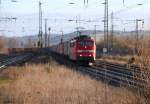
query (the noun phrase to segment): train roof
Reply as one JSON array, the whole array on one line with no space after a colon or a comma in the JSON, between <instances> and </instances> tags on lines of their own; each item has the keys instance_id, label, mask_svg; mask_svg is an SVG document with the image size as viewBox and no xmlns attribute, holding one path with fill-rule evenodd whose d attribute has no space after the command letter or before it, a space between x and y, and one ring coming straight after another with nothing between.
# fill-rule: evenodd
<instances>
[{"instance_id":1,"label":"train roof","mask_svg":"<svg viewBox=\"0 0 150 104\"><path fill-rule=\"evenodd\" d=\"M81 35L74 38L75 39L77 40L82 39L91 39L91 37L87 35Z\"/></svg>"}]
</instances>

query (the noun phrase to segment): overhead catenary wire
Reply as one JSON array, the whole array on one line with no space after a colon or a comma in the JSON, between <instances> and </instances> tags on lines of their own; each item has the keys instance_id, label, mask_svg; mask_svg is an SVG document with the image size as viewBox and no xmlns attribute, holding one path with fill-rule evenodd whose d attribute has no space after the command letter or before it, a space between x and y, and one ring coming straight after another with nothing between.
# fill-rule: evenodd
<instances>
[{"instance_id":1,"label":"overhead catenary wire","mask_svg":"<svg viewBox=\"0 0 150 104\"><path fill-rule=\"evenodd\" d=\"M143 5L150 3L150 0L144 0L139 3L134 4L121 9L114 12L115 15L119 14L126 11L130 10ZM109 14L109 16L110 16L110 15Z\"/></svg>"},{"instance_id":2,"label":"overhead catenary wire","mask_svg":"<svg viewBox=\"0 0 150 104\"><path fill-rule=\"evenodd\" d=\"M135 6L132 5L132 6L127 6L127 7L124 7L124 9L120 9L120 10L118 10L118 11L114 12L115 16L116 14L123 13L124 11L129 10L136 7L139 7L139 5L135 5ZM147 3L149 0L144 0L141 2L143 4L144 1L144 4L147 4ZM102 20L103 19L103 16L102 19L93 19L93 21L95 20L96 21L97 20L98 22L100 22L100 20ZM89 1L88 0L85 0L85 1L88 1L88 6L91 2L89 3ZM59 19L56 20L59 21ZM90 23L90 22L87 22L87 23ZM125 0L124 0L125 1ZM133 7L132 6L133 6ZM132 8L131 7L132 7ZM109 15L110 16L110 15ZM61 19L60 20L61 20ZM65 21L65 20L64 20ZM91 22L92 22L92 21Z\"/></svg>"},{"instance_id":3,"label":"overhead catenary wire","mask_svg":"<svg viewBox=\"0 0 150 104\"><path fill-rule=\"evenodd\" d=\"M123 6L125 7L123 8L113 12L114 15L116 15L127 11L138 7L141 6L145 5L149 3L150 3L150 0L144 0L140 2L129 6ZM111 13L107 16L110 18L111 17ZM97 19L101 19L105 17L99 17L101 18L97 18ZM125 1L123 1L124 5L125 5Z\"/></svg>"},{"instance_id":4,"label":"overhead catenary wire","mask_svg":"<svg viewBox=\"0 0 150 104\"><path fill-rule=\"evenodd\" d=\"M139 5L137 5L137 3L133 5L124 8L119 10L120 10L114 11L114 15L121 13L125 11L134 8L134 7L138 7ZM141 4L147 4L147 2L144 1L150 1L150 0L144 0L141 2ZM97 17L97 19L93 19L93 22L94 20L96 21L96 20L98 21L100 18ZM58 20L63 20L63 19L56 19L58 21ZM111 16L111 14L109 14L109 18ZM145 2L145 3L142 3L142 2ZM103 17L100 17L103 18ZM86 1L86 0L85 0ZM49 18L50 19L50 18ZM65 19L64 19L65 20Z\"/></svg>"}]
</instances>

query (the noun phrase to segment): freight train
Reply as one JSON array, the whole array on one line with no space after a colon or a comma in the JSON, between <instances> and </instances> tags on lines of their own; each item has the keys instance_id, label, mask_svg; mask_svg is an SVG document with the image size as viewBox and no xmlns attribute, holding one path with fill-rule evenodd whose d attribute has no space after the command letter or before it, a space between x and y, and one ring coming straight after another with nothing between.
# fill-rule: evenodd
<instances>
[{"instance_id":1,"label":"freight train","mask_svg":"<svg viewBox=\"0 0 150 104\"><path fill-rule=\"evenodd\" d=\"M96 55L96 45L94 39L93 40L90 36L85 35L79 36L72 39L68 41L63 42L62 39L60 43L51 47L50 46L51 51L62 56L69 58L69 59L80 63L85 64L93 63L95 59Z\"/></svg>"},{"instance_id":2,"label":"freight train","mask_svg":"<svg viewBox=\"0 0 150 104\"><path fill-rule=\"evenodd\" d=\"M38 53L40 49L38 48L8 48L8 53L11 54L24 53Z\"/></svg>"}]
</instances>

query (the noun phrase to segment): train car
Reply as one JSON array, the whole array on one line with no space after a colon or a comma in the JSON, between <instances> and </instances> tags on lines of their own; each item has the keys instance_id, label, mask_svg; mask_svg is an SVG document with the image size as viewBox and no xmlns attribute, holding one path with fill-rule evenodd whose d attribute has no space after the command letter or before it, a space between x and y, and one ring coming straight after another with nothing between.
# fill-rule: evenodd
<instances>
[{"instance_id":1,"label":"train car","mask_svg":"<svg viewBox=\"0 0 150 104\"><path fill-rule=\"evenodd\" d=\"M25 52L24 51L24 48L10 48L8 49L10 54L21 53Z\"/></svg>"},{"instance_id":2,"label":"train car","mask_svg":"<svg viewBox=\"0 0 150 104\"><path fill-rule=\"evenodd\" d=\"M58 45L56 45L51 47L51 50L56 53L63 56L67 57L71 60L78 62L87 64L91 62L94 62L96 55L96 47L94 39L93 40L90 36L82 35L83 36L79 36L72 39L68 41L63 42L62 40Z\"/></svg>"},{"instance_id":3,"label":"train car","mask_svg":"<svg viewBox=\"0 0 150 104\"><path fill-rule=\"evenodd\" d=\"M39 52L39 48L8 48L9 55L10 54L23 53L38 53Z\"/></svg>"},{"instance_id":4,"label":"train car","mask_svg":"<svg viewBox=\"0 0 150 104\"><path fill-rule=\"evenodd\" d=\"M24 48L24 53L38 53L40 49L38 48Z\"/></svg>"},{"instance_id":5,"label":"train car","mask_svg":"<svg viewBox=\"0 0 150 104\"><path fill-rule=\"evenodd\" d=\"M64 46L64 48L63 52L64 50L63 55L67 57L69 56L69 50L70 46L69 45L69 41L65 41L67 42L63 42Z\"/></svg>"},{"instance_id":6,"label":"train car","mask_svg":"<svg viewBox=\"0 0 150 104\"><path fill-rule=\"evenodd\" d=\"M84 35L85 36L80 36L75 38L70 41L70 46L69 50L70 49L69 57L72 61L73 60L80 62L86 63L88 64L90 62L94 62L96 55L96 47L94 39L91 38L91 37Z\"/></svg>"}]
</instances>

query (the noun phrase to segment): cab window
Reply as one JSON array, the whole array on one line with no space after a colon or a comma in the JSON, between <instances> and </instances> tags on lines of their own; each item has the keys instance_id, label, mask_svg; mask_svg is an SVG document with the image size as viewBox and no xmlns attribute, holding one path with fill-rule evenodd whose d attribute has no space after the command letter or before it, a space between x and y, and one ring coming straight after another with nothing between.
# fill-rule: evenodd
<instances>
[{"instance_id":1,"label":"cab window","mask_svg":"<svg viewBox=\"0 0 150 104\"><path fill-rule=\"evenodd\" d=\"M93 44L93 41L81 41L80 40L79 45L83 47L86 46L93 46L94 42Z\"/></svg>"}]
</instances>

